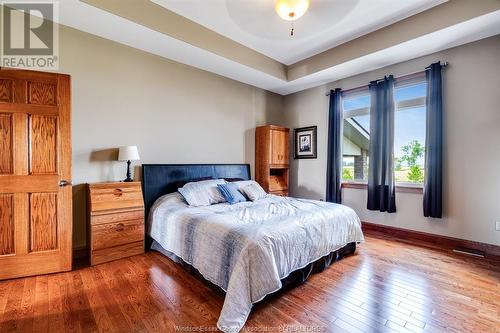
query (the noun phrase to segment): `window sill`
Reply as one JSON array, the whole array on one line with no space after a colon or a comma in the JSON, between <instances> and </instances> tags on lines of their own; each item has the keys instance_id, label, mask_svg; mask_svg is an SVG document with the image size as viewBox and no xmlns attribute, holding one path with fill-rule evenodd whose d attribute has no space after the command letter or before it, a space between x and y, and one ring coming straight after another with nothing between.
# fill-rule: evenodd
<instances>
[{"instance_id":1,"label":"window sill","mask_svg":"<svg viewBox=\"0 0 500 333\"><path fill-rule=\"evenodd\" d=\"M404 193L423 194L423 186L421 185L405 184L398 184L400 185L396 185L396 192ZM342 182L341 187L343 188L360 189L367 190L367 183L365 182Z\"/></svg>"}]
</instances>

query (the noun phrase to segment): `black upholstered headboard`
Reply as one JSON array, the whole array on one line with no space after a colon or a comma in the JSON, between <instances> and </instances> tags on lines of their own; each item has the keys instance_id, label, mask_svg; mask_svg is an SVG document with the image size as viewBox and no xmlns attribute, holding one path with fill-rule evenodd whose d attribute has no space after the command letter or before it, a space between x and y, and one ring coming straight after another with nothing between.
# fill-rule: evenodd
<instances>
[{"instance_id":1,"label":"black upholstered headboard","mask_svg":"<svg viewBox=\"0 0 500 333\"><path fill-rule=\"evenodd\" d=\"M142 186L145 205L145 212L147 217L150 209L153 204L160 196L177 191L178 184L183 181L187 181L198 178L211 177L215 179L220 178L240 178L246 180L250 179L250 168L249 164L142 164Z\"/></svg>"}]
</instances>

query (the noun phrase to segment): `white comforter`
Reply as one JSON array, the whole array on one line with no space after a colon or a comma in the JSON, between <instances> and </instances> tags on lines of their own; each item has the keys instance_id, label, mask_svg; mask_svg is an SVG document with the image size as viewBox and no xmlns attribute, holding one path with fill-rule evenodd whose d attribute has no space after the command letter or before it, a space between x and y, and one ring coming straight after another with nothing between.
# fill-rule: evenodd
<instances>
[{"instance_id":1,"label":"white comforter","mask_svg":"<svg viewBox=\"0 0 500 333\"><path fill-rule=\"evenodd\" d=\"M149 224L149 235L165 249L173 253L198 270L206 279L226 290L226 296L217 326L224 332L235 332L242 328L254 304L267 295L281 288L281 280L294 271L351 242L359 242L364 240L359 219L355 212L346 206L324 202L269 195L265 198L254 202L246 202L230 205L226 203L203 207L189 207L177 192L160 197L151 209Z\"/></svg>"}]
</instances>

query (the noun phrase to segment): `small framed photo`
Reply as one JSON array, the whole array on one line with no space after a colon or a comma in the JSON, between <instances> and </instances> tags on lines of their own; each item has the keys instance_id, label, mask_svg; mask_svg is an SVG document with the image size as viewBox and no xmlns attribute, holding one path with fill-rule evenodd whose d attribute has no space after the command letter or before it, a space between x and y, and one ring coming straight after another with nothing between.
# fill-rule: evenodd
<instances>
[{"instance_id":1,"label":"small framed photo","mask_svg":"<svg viewBox=\"0 0 500 333\"><path fill-rule=\"evenodd\" d=\"M313 159L317 158L317 126L309 126L311 127L306 127L294 129L294 141L295 145L294 156L295 159Z\"/></svg>"}]
</instances>

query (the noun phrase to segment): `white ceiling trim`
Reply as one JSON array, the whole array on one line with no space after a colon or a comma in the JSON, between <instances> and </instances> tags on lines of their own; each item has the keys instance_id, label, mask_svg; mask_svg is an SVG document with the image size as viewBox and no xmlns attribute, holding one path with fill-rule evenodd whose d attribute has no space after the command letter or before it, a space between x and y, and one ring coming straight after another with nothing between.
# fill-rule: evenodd
<instances>
[{"instance_id":1,"label":"white ceiling trim","mask_svg":"<svg viewBox=\"0 0 500 333\"><path fill-rule=\"evenodd\" d=\"M407 60L498 34L500 33L500 10L400 44L344 63L322 71L288 82L196 47L190 44L183 42L77 0L65 0L60 2L60 15L59 22L70 27L172 60L280 94L284 95L331 82L340 79Z\"/></svg>"},{"instance_id":2,"label":"white ceiling trim","mask_svg":"<svg viewBox=\"0 0 500 333\"><path fill-rule=\"evenodd\" d=\"M405 42L386 49L363 56L341 64L286 83L272 88L271 91L284 95L314 87L345 78L409 60L475 41L485 38L500 34L500 10L499 10L426 35Z\"/></svg>"},{"instance_id":3,"label":"white ceiling trim","mask_svg":"<svg viewBox=\"0 0 500 333\"><path fill-rule=\"evenodd\" d=\"M286 65L292 64L389 25L443 3L448 0L313 0L306 14L295 22L295 37L289 37L290 22L281 19L274 10L275 0L254 0L250 1L232 0L212 0L200 10L200 1L158 0L150 0L155 3L205 27L274 59Z\"/></svg>"},{"instance_id":4,"label":"white ceiling trim","mask_svg":"<svg viewBox=\"0 0 500 333\"><path fill-rule=\"evenodd\" d=\"M59 23L113 41L181 63L207 71L267 90L286 82L270 75L194 46L128 20L77 0L66 0L60 3Z\"/></svg>"}]
</instances>

